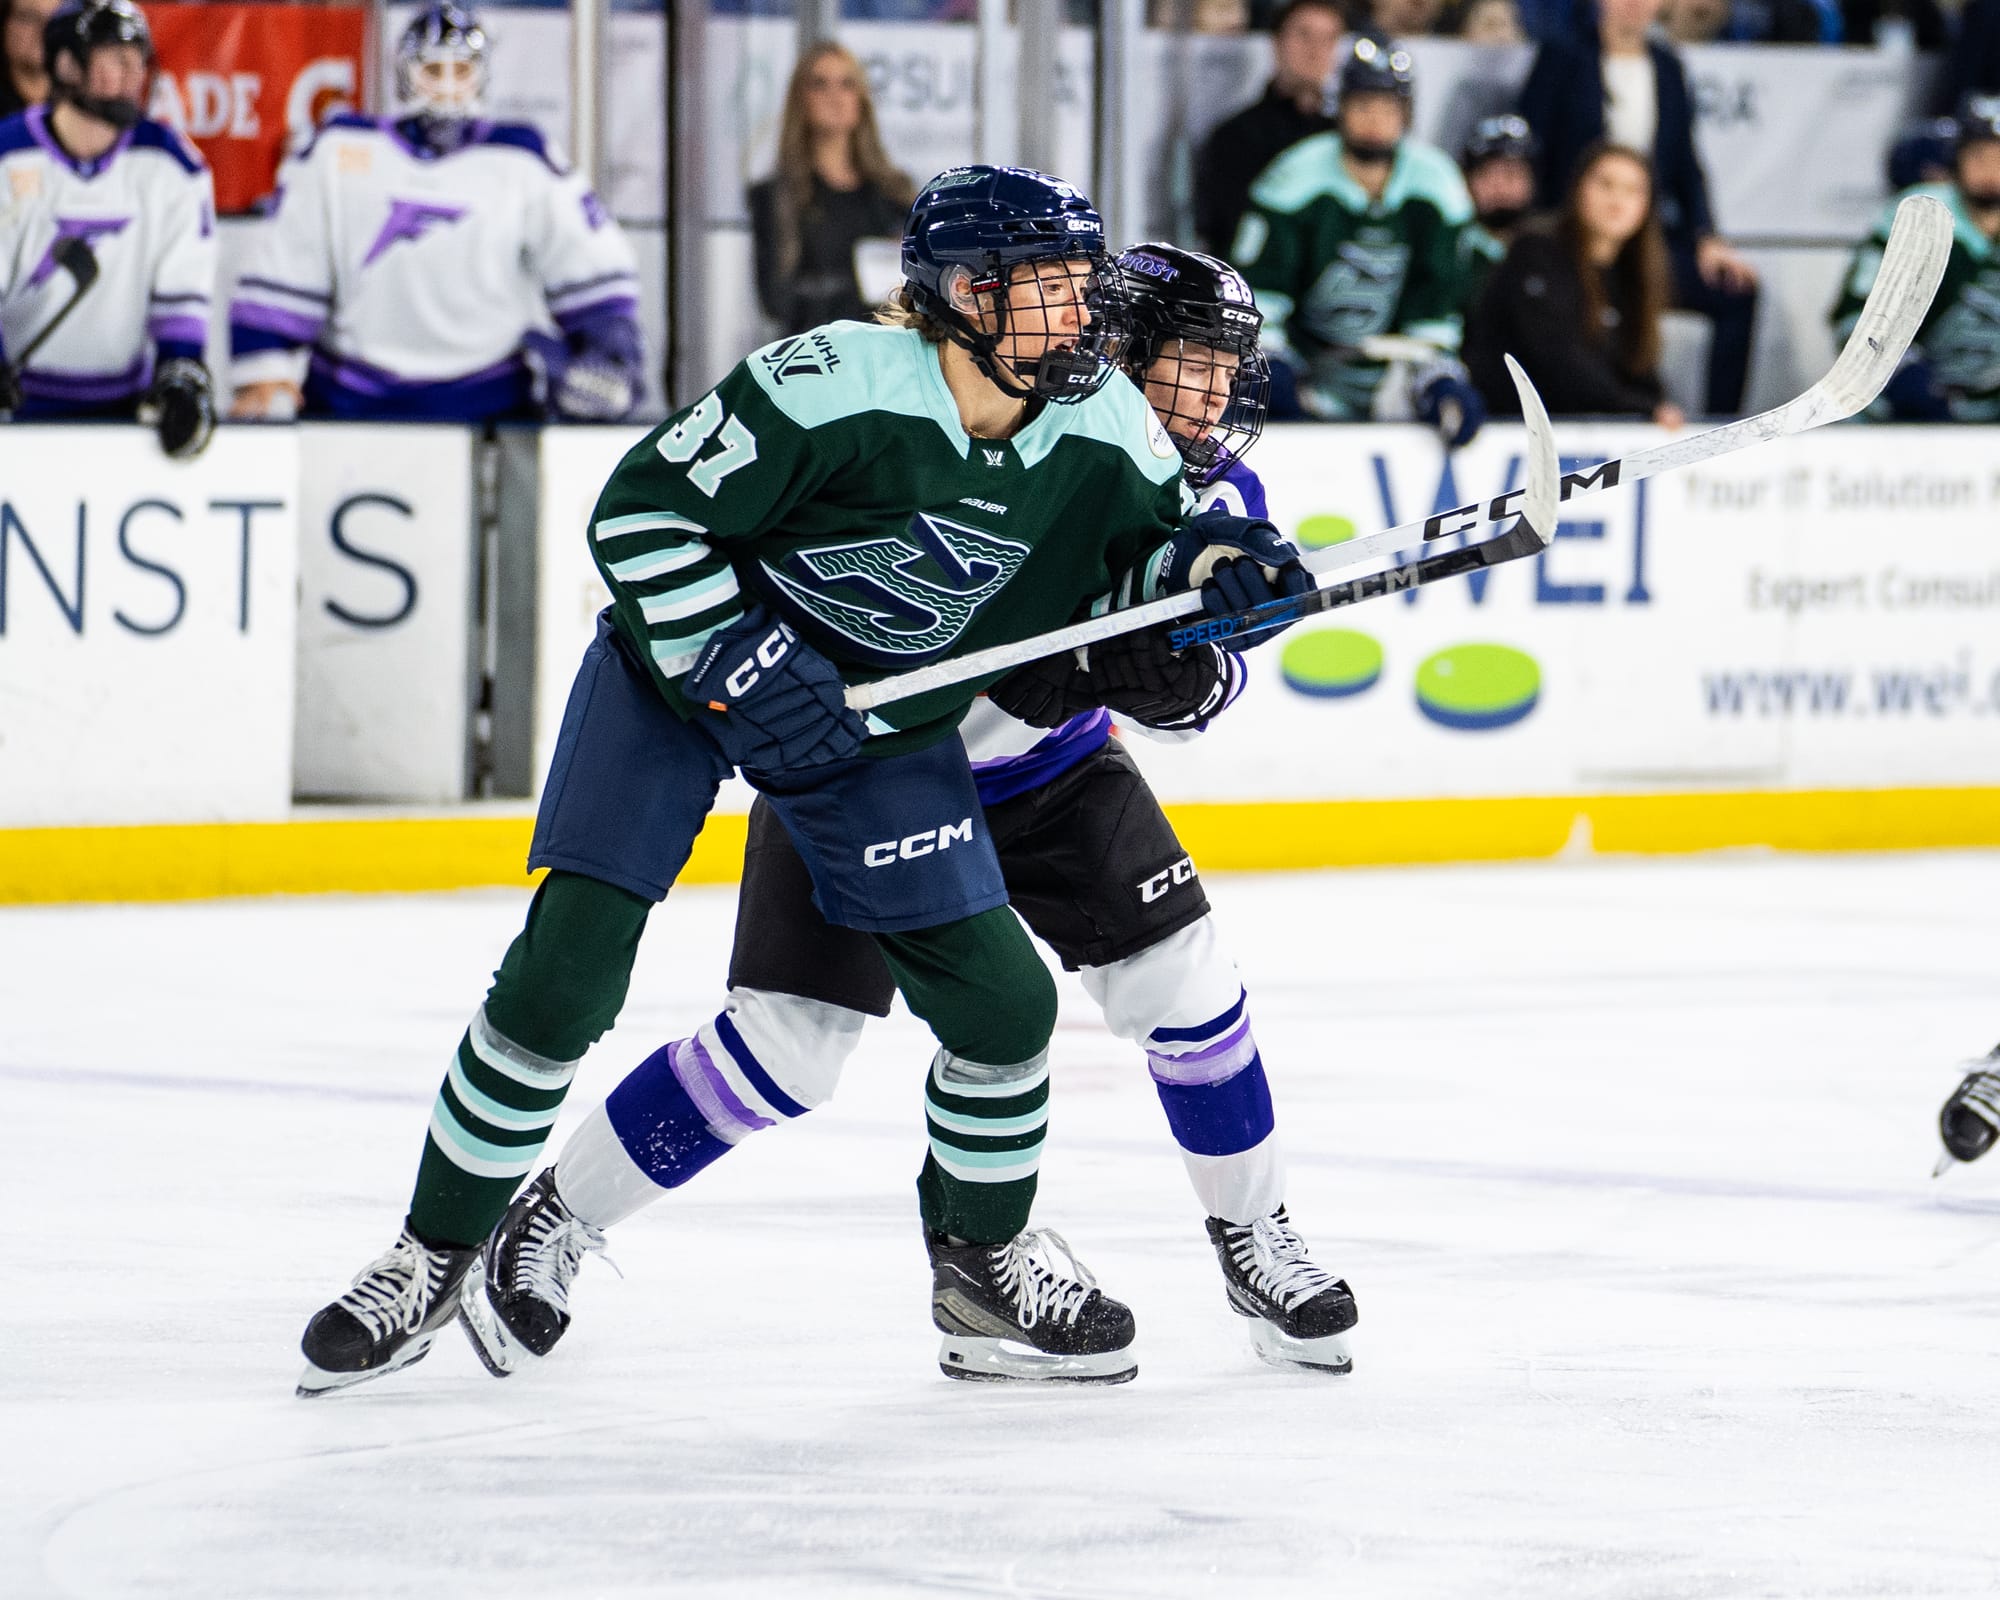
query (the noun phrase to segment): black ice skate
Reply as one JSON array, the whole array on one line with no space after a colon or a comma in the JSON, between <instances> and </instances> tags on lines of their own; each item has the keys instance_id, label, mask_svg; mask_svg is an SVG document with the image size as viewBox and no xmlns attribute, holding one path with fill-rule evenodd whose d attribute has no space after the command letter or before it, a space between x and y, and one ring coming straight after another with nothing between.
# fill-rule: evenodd
<instances>
[{"instance_id":1,"label":"black ice skate","mask_svg":"<svg viewBox=\"0 0 2000 1600\"><path fill-rule=\"evenodd\" d=\"M568 1293L586 1255L604 1250L605 1233L571 1214L556 1189L554 1168L545 1169L513 1203L480 1252L481 1270L466 1278L461 1294L464 1329L481 1361L495 1377L505 1377L548 1355L569 1327Z\"/></svg>"},{"instance_id":2,"label":"black ice skate","mask_svg":"<svg viewBox=\"0 0 2000 1600\"><path fill-rule=\"evenodd\" d=\"M1955 1162L1973 1162L1985 1154L2000 1136L2000 1047L1996 1047L1974 1071L1970 1072L1940 1109L1940 1132L1947 1152L1935 1171L1939 1176Z\"/></svg>"},{"instance_id":3,"label":"black ice skate","mask_svg":"<svg viewBox=\"0 0 2000 1600\"><path fill-rule=\"evenodd\" d=\"M1311 1261L1282 1204L1275 1212L1246 1225L1209 1217L1205 1226L1222 1265L1230 1307L1252 1321L1252 1342L1260 1357L1273 1365L1293 1365L1340 1373L1351 1370L1352 1360L1344 1334L1358 1322L1358 1309L1347 1283Z\"/></svg>"},{"instance_id":4,"label":"black ice skate","mask_svg":"<svg viewBox=\"0 0 2000 1600\"><path fill-rule=\"evenodd\" d=\"M460 1283L478 1256L475 1249L432 1248L417 1238L406 1223L396 1243L354 1279L352 1288L312 1317L301 1342L308 1364L295 1392L302 1397L315 1397L384 1375L422 1359L438 1332L457 1314Z\"/></svg>"},{"instance_id":5,"label":"black ice skate","mask_svg":"<svg viewBox=\"0 0 2000 1600\"><path fill-rule=\"evenodd\" d=\"M1136 1324L1128 1307L1105 1296L1058 1233L1032 1229L1000 1245L955 1242L940 1233L925 1234L933 1272L933 1321L944 1335L938 1361L944 1374L957 1379L1121 1383L1136 1376L1137 1364L1131 1350Z\"/></svg>"}]
</instances>

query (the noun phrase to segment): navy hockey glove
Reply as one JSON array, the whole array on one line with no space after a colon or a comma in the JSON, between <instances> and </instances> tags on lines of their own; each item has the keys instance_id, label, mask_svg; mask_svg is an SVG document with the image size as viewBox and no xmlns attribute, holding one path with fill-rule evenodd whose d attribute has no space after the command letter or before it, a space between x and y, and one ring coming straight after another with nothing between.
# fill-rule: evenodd
<instances>
[{"instance_id":1,"label":"navy hockey glove","mask_svg":"<svg viewBox=\"0 0 2000 1600\"><path fill-rule=\"evenodd\" d=\"M200 454L211 440L215 422L212 388L207 370L199 361L180 356L161 364L148 395L148 405L156 409L155 426L162 449L170 458L188 459Z\"/></svg>"},{"instance_id":2,"label":"navy hockey glove","mask_svg":"<svg viewBox=\"0 0 2000 1600\"><path fill-rule=\"evenodd\" d=\"M1455 449L1470 442L1486 418L1486 405L1463 367L1456 361L1447 359L1430 364L1413 374L1412 382L1417 418L1436 429L1446 449Z\"/></svg>"},{"instance_id":3,"label":"navy hockey glove","mask_svg":"<svg viewBox=\"0 0 2000 1600\"><path fill-rule=\"evenodd\" d=\"M1279 598L1308 594L1318 585L1301 563L1297 549L1269 521L1212 511L1185 525L1169 544L1158 578L1162 594L1199 588L1206 613L1217 616L1230 615ZM1248 649L1281 633L1287 625L1262 629L1234 644L1223 640L1224 648Z\"/></svg>"},{"instance_id":4,"label":"navy hockey glove","mask_svg":"<svg viewBox=\"0 0 2000 1600\"><path fill-rule=\"evenodd\" d=\"M1894 420L1916 422L1947 422L1952 420L1948 397L1936 378L1935 371L1927 359L1917 351L1910 351L1882 391Z\"/></svg>"},{"instance_id":5,"label":"navy hockey glove","mask_svg":"<svg viewBox=\"0 0 2000 1600\"><path fill-rule=\"evenodd\" d=\"M845 704L843 683L832 664L762 606L754 606L739 620L713 634L681 686L687 698L714 715L697 713L731 763L746 771L775 774L847 759L857 754L867 733L864 722Z\"/></svg>"},{"instance_id":6,"label":"navy hockey glove","mask_svg":"<svg viewBox=\"0 0 2000 1600\"><path fill-rule=\"evenodd\" d=\"M547 334L531 333L525 337L521 351L530 371L534 399L547 418L585 422L614 422L626 417L637 401L640 384L637 349L627 350L585 342L579 349Z\"/></svg>"}]
</instances>

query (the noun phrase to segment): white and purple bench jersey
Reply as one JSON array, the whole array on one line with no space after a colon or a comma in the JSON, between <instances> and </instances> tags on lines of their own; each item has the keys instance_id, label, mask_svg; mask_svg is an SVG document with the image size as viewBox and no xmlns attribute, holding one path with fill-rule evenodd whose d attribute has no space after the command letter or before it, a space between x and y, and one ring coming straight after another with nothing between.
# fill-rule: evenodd
<instances>
[{"instance_id":1,"label":"white and purple bench jersey","mask_svg":"<svg viewBox=\"0 0 2000 1600\"><path fill-rule=\"evenodd\" d=\"M235 384L298 378L298 351L311 349L306 409L328 414L483 419L516 411L527 403L530 381L520 349L530 333L578 334L597 323L635 328L637 277L632 247L581 176L562 167L537 131L522 124L478 123L449 149L425 145L417 123L343 115L331 119L310 146L282 168L275 209L255 230L230 311Z\"/></svg>"},{"instance_id":2,"label":"white and purple bench jersey","mask_svg":"<svg viewBox=\"0 0 2000 1600\"><path fill-rule=\"evenodd\" d=\"M1040 729L1011 716L983 697L973 703L960 727L982 803L989 806L1039 788L1091 755L1112 736L1113 717L1103 707L1075 716L1053 729ZM1266 502L1261 480L1238 459L1221 476L1203 490L1196 504L1197 514L1219 508L1237 515L1264 516ZM1238 653L1221 653L1228 684L1218 713L1236 700L1247 683L1247 667ZM1201 729L1157 731L1138 726L1136 730L1167 742L1181 742Z\"/></svg>"},{"instance_id":3,"label":"white and purple bench jersey","mask_svg":"<svg viewBox=\"0 0 2000 1600\"><path fill-rule=\"evenodd\" d=\"M36 107L0 122L0 347L13 352L24 348L70 298L75 280L55 262L56 242L73 237L87 243L99 263L99 276L78 308L35 355L21 378L25 399L19 417L127 412L149 386L156 360L203 356L217 263L211 175L199 155L176 131L142 118L98 160L80 163L68 155L50 132L46 107Z\"/></svg>"}]
</instances>

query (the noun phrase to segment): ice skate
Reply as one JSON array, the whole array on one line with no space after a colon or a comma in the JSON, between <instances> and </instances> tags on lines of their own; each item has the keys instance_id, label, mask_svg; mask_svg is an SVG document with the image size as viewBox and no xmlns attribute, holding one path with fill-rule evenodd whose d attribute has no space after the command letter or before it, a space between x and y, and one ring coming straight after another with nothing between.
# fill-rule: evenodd
<instances>
[{"instance_id":1,"label":"ice skate","mask_svg":"<svg viewBox=\"0 0 2000 1600\"><path fill-rule=\"evenodd\" d=\"M953 1242L941 1233L926 1233L933 1270L933 1321L944 1334L938 1361L945 1375L960 1379L1121 1383L1135 1377L1138 1368L1131 1350L1136 1324L1128 1307L1104 1295L1062 1237L1052 1230L1030 1230L1001 1245Z\"/></svg>"},{"instance_id":2,"label":"ice skate","mask_svg":"<svg viewBox=\"0 0 2000 1600\"><path fill-rule=\"evenodd\" d=\"M548 1355L570 1325L568 1293L586 1255L604 1250L604 1232L572 1215L557 1192L554 1168L547 1168L515 1200L480 1252L480 1269L465 1278L460 1297L465 1332L480 1360L494 1376L503 1378Z\"/></svg>"},{"instance_id":3,"label":"ice skate","mask_svg":"<svg viewBox=\"0 0 2000 1600\"><path fill-rule=\"evenodd\" d=\"M312 1317L301 1342L308 1363L295 1391L302 1397L315 1397L375 1378L421 1360L437 1334L458 1313L459 1285L478 1256L475 1249L432 1248L416 1238L406 1223L394 1246L355 1277L352 1288Z\"/></svg>"},{"instance_id":4,"label":"ice skate","mask_svg":"<svg viewBox=\"0 0 2000 1600\"><path fill-rule=\"evenodd\" d=\"M1946 1152L1935 1170L1940 1176L1955 1163L1969 1163L1982 1157L2000 1136L2000 1046L1996 1048L1969 1073L1940 1109L1939 1128Z\"/></svg>"},{"instance_id":5,"label":"ice skate","mask_svg":"<svg viewBox=\"0 0 2000 1600\"><path fill-rule=\"evenodd\" d=\"M1358 1309L1347 1283L1313 1262L1282 1205L1276 1211L1247 1225L1210 1217L1205 1225L1221 1264L1231 1308L1252 1321L1252 1343L1260 1357L1273 1365L1299 1366L1337 1373L1351 1371L1352 1361L1345 1335L1358 1321Z\"/></svg>"}]
</instances>

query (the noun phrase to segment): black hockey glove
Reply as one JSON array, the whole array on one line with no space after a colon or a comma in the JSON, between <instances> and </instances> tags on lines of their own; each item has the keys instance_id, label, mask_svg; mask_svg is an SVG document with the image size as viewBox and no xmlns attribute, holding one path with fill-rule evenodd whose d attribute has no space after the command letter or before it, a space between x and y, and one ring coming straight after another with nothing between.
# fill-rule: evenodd
<instances>
[{"instance_id":1,"label":"black hockey glove","mask_svg":"<svg viewBox=\"0 0 2000 1600\"><path fill-rule=\"evenodd\" d=\"M1232 673L1218 646L1204 644L1179 654L1170 647L1168 628L1138 630L1088 647L1088 677L1098 702L1135 723L1162 731L1196 728L1221 709L1228 699Z\"/></svg>"},{"instance_id":2,"label":"black hockey glove","mask_svg":"<svg viewBox=\"0 0 2000 1600\"><path fill-rule=\"evenodd\" d=\"M753 606L742 618L712 636L682 683L683 693L702 710L697 714L733 765L751 772L777 774L846 759L857 754L866 735L865 723L844 702L845 687L831 663L763 606Z\"/></svg>"},{"instance_id":3,"label":"black hockey glove","mask_svg":"<svg viewBox=\"0 0 2000 1600\"><path fill-rule=\"evenodd\" d=\"M1276 599L1306 594L1318 588L1314 576L1301 564L1298 551L1268 520L1236 516L1217 511L1208 513L1187 524L1170 542L1158 579L1163 594L1199 588L1206 613L1215 616L1230 615ZM1221 641L1224 649L1248 649L1269 640L1293 624L1267 627L1233 641Z\"/></svg>"},{"instance_id":4,"label":"black hockey glove","mask_svg":"<svg viewBox=\"0 0 2000 1600\"><path fill-rule=\"evenodd\" d=\"M1065 651L1024 664L998 681L986 691L988 699L1002 711L1031 726L1048 729L1057 727L1071 718L1101 706L1087 672L1078 662L1079 651Z\"/></svg>"},{"instance_id":5,"label":"black hockey glove","mask_svg":"<svg viewBox=\"0 0 2000 1600\"><path fill-rule=\"evenodd\" d=\"M207 370L200 362L179 356L164 363L157 372L147 400L157 410L155 425L162 449L170 458L189 459L205 450L214 430L215 416L211 383Z\"/></svg>"},{"instance_id":6,"label":"black hockey glove","mask_svg":"<svg viewBox=\"0 0 2000 1600\"><path fill-rule=\"evenodd\" d=\"M1443 357L1413 372L1411 384L1417 418L1435 429L1446 449L1455 449L1470 443L1487 417L1487 407L1462 364L1454 359Z\"/></svg>"}]
</instances>

